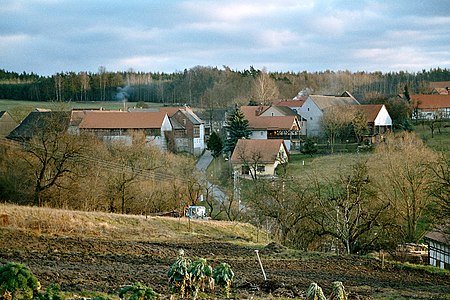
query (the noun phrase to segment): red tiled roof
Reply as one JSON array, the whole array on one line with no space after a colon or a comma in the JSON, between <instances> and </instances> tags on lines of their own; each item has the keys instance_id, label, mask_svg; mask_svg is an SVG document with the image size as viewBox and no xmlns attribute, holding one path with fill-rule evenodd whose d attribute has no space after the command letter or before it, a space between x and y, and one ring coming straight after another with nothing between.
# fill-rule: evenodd
<instances>
[{"instance_id":1,"label":"red tiled roof","mask_svg":"<svg viewBox=\"0 0 450 300\"><path fill-rule=\"evenodd\" d=\"M157 129L161 128L166 112L132 112L110 111L94 111L92 112L87 112L79 127L83 129L112 129L116 128L131 129Z\"/></svg>"},{"instance_id":2,"label":"red tiled roof","mask_svg":"<svg viewBox=\"0 0 450 300\"><path fill-rule=\"evenodd\" d=\"M285 149L286 153L288 153L283 141L284 140L279 139L261 140L257 139L253 140L249 139L240 139L237 143L232 155L231 160L232 163L242 163L244 158L250 161L252 160L252 156L256 154L258 155L258 162L263 163L274 163L276 159L282 145Z\"/></svg>"},{"instance_id":3,"label":"red tiled roof","mask_svg":"<svg viewBox=\"0 0 450 300\"><path fill-rule=\"evenodd\" d=\"M295 120L297 116L260 116L249 119L249 129L260 129L281 130L291 130L294 125Z\"/></svg>"},{"instance_id":4,"label":"red tiled roof","mask_svg":"<svg viewBox=\"0 0 450 300\"><path fill-rule=\"evenodd\" d=\"M258 116L263 112L269 108L269 106L241 106L240 109L246 118L248 120L254 117Z\"/></svg>"},{"instance_id":5,"label":"red tiled roof","mask_svg":"<svg viewBox=\"0 0 450 300\"><path fill-rule=\"evenodd\" d=\"M259 116L258 110L261 112L263 112L269 108L269 106L241 106L241 110L245 116L245 117L249 122L249 128L254 129L269 129L273 130L280 129L290 130L293 126L296 117L295 115L289 116Z\"/></svg>"},{"instance_id":6,"label":"red tiled roof","mask_svg":"<svg viewBox=\"0 0 450 300\"><path fill-rule=\"evenodd\" d=\"M355 108L364 112L366 116L368 122L375 122L375 120L383 106L382 104L369 104L367 105L356 105L354 106Z\"/></svg>"},{"instance_id":7,"label":"red tiled roof","mask_svg":"<svg viewBox=\"0 0 450 300\"><path fill-rule=\"evenodd\" d=\"M171 117L181 109L182 110L185 108L179 107L162 107L158 110L161 112L163 112L167 113L169 117Z\"/></svg>"},{"instance_id":8,"label":"red tiled roof","mask_svg":"<svg viewBox=\"0 0 450 300\"><path fill-rule=\"evenodd\" d=\"M420 109L433 109L446 108L450 108L450 95L432 94L433 95L425 94L418 94L416 95L411 95L411 100L414 107L418 107Z\"/></svg>"}]
</instances>

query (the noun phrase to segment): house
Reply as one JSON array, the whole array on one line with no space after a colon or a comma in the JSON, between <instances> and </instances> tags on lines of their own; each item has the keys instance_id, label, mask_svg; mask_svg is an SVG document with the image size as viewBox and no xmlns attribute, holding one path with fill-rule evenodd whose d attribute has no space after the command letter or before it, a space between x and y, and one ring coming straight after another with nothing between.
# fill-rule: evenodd
<instances>
[{"instance_id":1,"label":"house","mask_svg":"<svg viewBox=\"0 0 450 300\"><path fill-rule=\"evenodd\" d=\"M424 237L428 245L428 260L430 265L444 269L450 269L450 238L449 229L444 227L439 227L427 233Z\"/></svg>"},{"instance_id":2,"label":"house","mask_svg":"<svg viewBox=\"0 0 450 300\"><path fill-rule=\"evenodd\" d=\"M69 124L70 116L70 112L52 111L46 110L42 111L36 110L29 113L25 119L13 130L7 135L7 138L21 142L26 142L30 140L35 136L46 131L50 128L57 130L59 132L66 132L68 128Z\"/></svg>"},{"instance_id":3,"label":"house","mask_svg":"<svg viewBox=\"0 0 450 300\"><path fill-rule=\"evenodd\" d=\"M431 119L450 118L450 95L440 94L416 94L410 96L413 107L413 119Z\"/></svg>"},{"instance_id":4,"label":"house","mask_svg":"<svg viewBox=\"0 0 450 300\"><path fill-rule=\"evenodd\" d=\"M442 82L430 82L430 87L432 90L432 94L450 95L450 81L444 81Z\"/></svg>"},{"instance_id":5,"label":"house","mask_svg":"<svg viewBox=\"0 0 450 300\"><path fill-rule=\"evenodd\" d=\"M162 112L168 115L172 128L172 133L167 136L168 137L171 150L178 152L187 152L197 156L202 153L206 146L205 141L207 138L207 127L202 119L188 106L182 107L166 107L142 109L137 108L129 109L130 112Z\"/></svg>"},{"instance_id":6,"label":"house","mask_svg":"<svg viewBox=\"0 0 450 300\"><path fill-rule=\"evenodd\" d=\"M258 176L272 176L276 175L276 169L279 165L288 163L288 151L282 139L259 140L243 139L239 139L231 157L231 163L235 171L241 176L250 176L254 178Z\"/></svg>"},{"instance_id":7,"label":"house","mask_svg":"<svg viewBox=\"0 0 450 300\"><path fill-rule=\"evenodd\" d=\"M363 138L367 141L371 143L379 142L383 140L383 135L392 130L392 120L384 104L370 104L368 105L355 105L355 108L363 112L367 118L368 126L368 134Z\"/></svg>"},{"instance_id":8,"label":"house","mask_svg":"<svg viewBox=\"0 0 450 300\"><path fill-rule=\"evenodd\" d=\"M322 134L320 123L321 117L323 116L324 110L330 107L335 106L360 105L360 104L349 92L345 92L339 96L309 95L308 97L300 108L299 115L306 119L306 136L318 136Z\"/></svg>"},{"instance_id":9,"label":"house","mask_svg":"<svg viewBox=\"0 0 450 300\"><path fill-rule=\"evenodd\" d=\"M0 137L6 137L18 124L7 111L0 111Z\"/></svg>"},{"instance_id":10,"label":"house","mask_svg":"<svg viewBox=\"0 0 450 300\"><path fill-rule=\"evenodd\" d=\"M249 137L251 139L283 139L286 147L290 151L294 149L299 149L301 136L301 126L297 115L292 113L288 116L282 115L274 115L275 110L279 112L279 109L267 106L241 106L241 110L248 121L251 133Z\"/></svg>"},{"instance_id":11,"label":"house","mask_svg":"<svg viewBox=\"0 0 450 300\"><path fill-rule=\"evenodd\" d=\"M121 141L130 145L134 142L136 138L145 138L146 143L156 146L163 150L167 149L166 133L172 131L172 126L166 113L162 112L139 112L117 111L87 111L79 125L79 129L80 133L89 133L94 135L106 142Z\"/></svg>"},{"instance_id":12,"label":"house","mask_svg":"<svg viewBox=\"0 0 450 300\"><path fill-rule=\"evenodd\" d=\"M197 156L201 155L205 147L205 123L188 107L184 107L186 108L179 109L170 117L174 130L173 132L174 136L174 144L176 152L187 152Z\"/></svg>"}]
</instances>

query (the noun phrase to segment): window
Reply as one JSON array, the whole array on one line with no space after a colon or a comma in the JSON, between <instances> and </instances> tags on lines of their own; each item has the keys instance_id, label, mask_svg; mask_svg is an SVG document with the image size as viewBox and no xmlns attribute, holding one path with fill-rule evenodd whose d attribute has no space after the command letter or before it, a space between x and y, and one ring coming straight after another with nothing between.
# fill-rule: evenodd
<instances>
[{"instance_id":1,"label":"window","mask_svg":"<svg viewBox=\"0 0 450 300\"><path fill-rule=\"evenodd\" d=\"M193 131L194 135L194 136L198 137L200 134L200 129L198 127L194 127L194 133Z\"/></svg>"},{"instance_id":2,"label":"window","mask_svg":"<svg viewBox=\"0 0 450 300\"><path fill-rule=\"evenodd\" d=\"M260 136L263 136L264 132L262 130L260 133Z\"/></svg>"},{"instance_id":3,"label":"window","mask_svg":"<svg viewBox=\"0 0 450 300\"><path fill-rule=\"evenodd\" d=\"M310 108L308 106L307 111L310 111Z\"/></svg>"},{"instance_id":4,"label":"window","mask_svg":"<svg viewBox=\"0 0 450 300\"><path fill-rule=\"evenodd\" d=\"M311 118L310 116L310 120L313 120L312 116Z\"/></svg>"},{"instance_id":5,"label":"window","mask_svg":"<svg viewBox=\"0 0 450 300\"><path fill-rule=\"evenodd\" d=\"M265 172L265 166L263 165L258 165L257 168L257 172L261 173Z\"/></svg>"},{"instance_id":6,"label":"window","mask_svg":"<svg viewBox=\"0 0 450 300\"><path fill-rule=\"evenodd\" d=\"M249 166L242 166L242 170L241 171L243 175L248 175L250 174L250 170Z\"/></svg>"}]
</instances>

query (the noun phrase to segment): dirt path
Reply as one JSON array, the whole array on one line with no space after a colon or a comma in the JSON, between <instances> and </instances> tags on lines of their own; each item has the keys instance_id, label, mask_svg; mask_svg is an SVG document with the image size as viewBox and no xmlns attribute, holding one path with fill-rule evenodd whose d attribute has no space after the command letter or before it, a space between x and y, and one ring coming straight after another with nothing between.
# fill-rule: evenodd
<instances>
[{"instance_id":1,"label":"dirt path","mask_svg":"<svg viewBox=\"0 0 450 300\"><path fill-rule=\"evenodd\" d=\"M237 277L232 290L237 299L249 298L252 294L264 298L270 293L274 296L295 297L301 298L310 283L317 282L327 295L332 281L342 281L350 295L350 299L371 299L384 295L394 295L417 299L442 299L450 294L450 276L433 275L417 270L403 270L389 266L383 269L377 260L353 256L306 255L295 258L284 256L269 250L261 250L261 257L269 281L264 282L253 248L227 243L205 240L187 244L100 240L102 239L46 236L0 228L0 263L14 261L27 264L45 287L50 283L59 283L63 290L76 292L85 291L98 291L114 293L122 286L139 281L152 287L161 294L169 295L166 275L169 267L175 259L180 248L185 250L186 255L193 258L204 256L213 267L223 261L231 265Z\"/></svg>"}]
</instances>

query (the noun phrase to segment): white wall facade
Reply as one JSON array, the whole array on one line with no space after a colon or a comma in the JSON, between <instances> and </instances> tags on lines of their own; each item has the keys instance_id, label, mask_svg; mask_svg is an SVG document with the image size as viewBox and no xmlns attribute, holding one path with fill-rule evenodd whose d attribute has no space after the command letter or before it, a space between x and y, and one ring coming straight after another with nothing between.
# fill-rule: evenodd
<instances>
[{"instance_id":1,"label":"white wall facade","mask_svg":"<svg viewBox=\"0 0 450 300\"><path fill-rule=\"evenodd\" d=\"M387 110L384 105L383 105L380 111L375 120L375 126L392 126L392 120Z\"/></svg>"},{"instance_id":2,"label":"white wall facade","mask_svg":"<svg viewBox=\"0 0 450 300\"><path fill-rule=\"evenodd\" d=\"M252 130L250 135L249 138L250 139L267 139L267 130Z\"/></svg>"},{"instance_id":3,"label":"white wall facade","mask_svg":"<svg viewBox=\"0 0 450 300\"><path fill-rule=\"evenodd\" d=\"M299 111L300 116L306 119L306 126L305 135L310 136L317 136L321 135L320 120L323 115L323 113L309 96ZM303 129L302 132L303 134Z\"/></svg>"}]
</instances>

